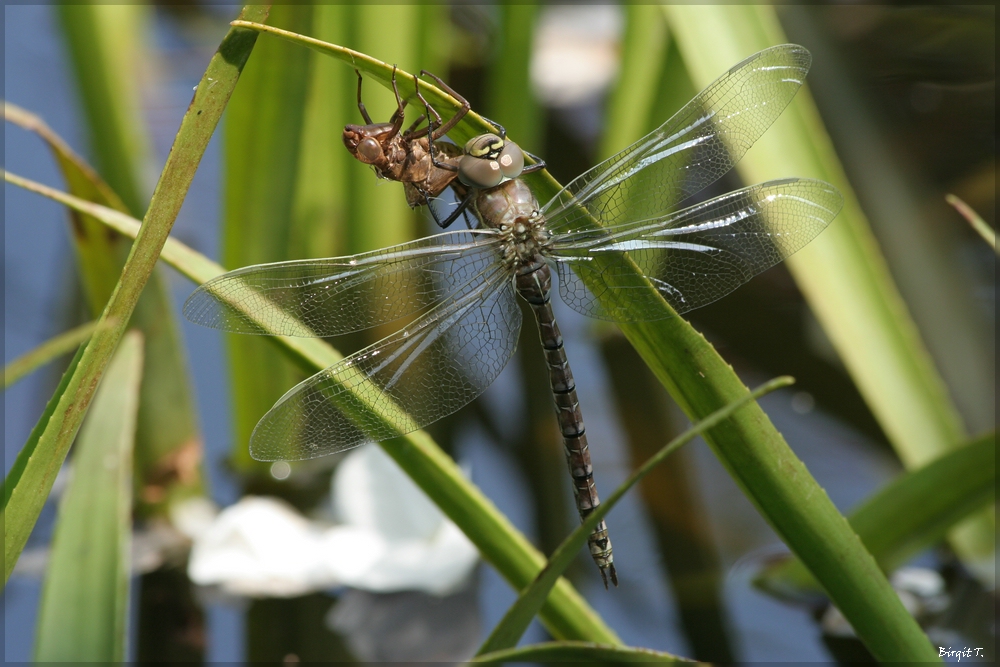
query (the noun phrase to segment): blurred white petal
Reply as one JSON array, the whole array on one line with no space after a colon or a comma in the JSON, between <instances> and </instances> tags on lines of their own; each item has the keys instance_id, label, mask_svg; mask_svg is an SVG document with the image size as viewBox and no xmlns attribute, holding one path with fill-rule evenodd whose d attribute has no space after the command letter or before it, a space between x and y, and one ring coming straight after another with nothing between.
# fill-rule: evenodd
<instances>
[{"instance_id":1,"label":"blurred white petal","mask_svg":"<svg viewBox=\"0 0 1000 667\"><path fill-rule=\"evenodd\" d=\"M443 514L379 446L366 446L351 452L339 465L334 475L332 489L334 509L338 518L348 525L375 531L389 540L429 539L444 518Z\"/></svg>"},{"instance_id":2,"label":"blurred white petal","mask_svg":"<svg viewBox=\"0 0 1000 667\"><path fill-rule=\"evenodd\" d=\"M359 589L380 592L414 590L443 595L453 592L461 587L478 561L478 552L465 536L399 468L397 464L379 447L371 446L353 452L338 466L333 483L334 510L346 526L370 531L387 542L383 556L366 571L345 579L345 583Z\"/></svg>"},{"instance_id":3,"label":"blurred white petal","mask_svg":"<svg viewBox=\"0 0 1000 667\"><path fill-rule=\"evenodd\" d=\"M271 498L247 496L209 520L204 507L191 508L188 531L194 538L189 564L189 575L196 584L219 586L228 593L255 596L295 596L340 585L378 592L414 590L443 596L461 588L478 561L478 552L457 527L440 512L426 496L379 447L364 447L345 457L335 473L333 503L341 525L335 526L308 520L283 501Z\"/></svg>"},{"instance_id":4,"label":"blurred white petal","mask_svg":"<svg viewBox=\"0 0 1000 667\"><path fill-rule=\"evenodd\" d=\"M321 534L290 506L278 499L248 496L221 512L212 526L195 540L189 564L189 577L196 583L203 585L217 584L229 592L247 595L293 596L328 587L337 583L321 558Z\"/></svg>"}]
</instances>

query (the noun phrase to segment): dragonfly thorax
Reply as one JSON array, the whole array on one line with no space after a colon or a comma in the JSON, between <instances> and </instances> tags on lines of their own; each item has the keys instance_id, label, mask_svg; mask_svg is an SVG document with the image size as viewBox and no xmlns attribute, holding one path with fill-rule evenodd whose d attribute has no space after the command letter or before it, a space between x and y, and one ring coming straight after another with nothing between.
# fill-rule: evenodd
<instances>
[{"instance_id":1,"label":"dragonfly thorax","mask_svg":"<svg viewBox=\"0 0 1000 667\"><path fill-rule=\"evenodd\" d=\"M518 269L533 267L541 262L541 255L548 238L548 234L541 223L541 218L537 211L526 219L519 218L512 223L501 227L499 231L503 240L504 258L511 265Z\"/></svg>"},{"instance_id":2,"label":"dragonfly thorax","mask_svg":"<svg viewBox=\"0 0 1000 667\"><path fill-rule=\"evenodd\" d=\"M484 226L498 231L502 241L504 259L511 264L521 266L535 262L538 255L544 250L549 238L537 201L523 181L516 179L507 181L496 187L480 191L475 200L476 213Z\"/></svg>"}]
</instances>

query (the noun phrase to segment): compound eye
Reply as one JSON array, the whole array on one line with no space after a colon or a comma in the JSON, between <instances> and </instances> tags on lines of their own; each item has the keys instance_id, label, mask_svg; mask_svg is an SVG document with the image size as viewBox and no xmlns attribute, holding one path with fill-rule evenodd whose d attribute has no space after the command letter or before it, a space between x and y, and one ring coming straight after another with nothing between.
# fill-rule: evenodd
<instances>
[{"instance_id":1,"label":"compound eye","mask_svg":"<svg viewBox=\"0 0 1000 667\"><path fill-rule=\"evenodd\" d=\"M488 158L495 159L504 147L504 140L494 134L483 134L469 140L464 147L464 151L466 155L477 158Z\"/></svg>"},{"instance_id":2,"label":"compound eye","mask_svg":"<svg viewBox=\"0 0 1000 667\"><path fill-rule=\"evenodd\" d=\"M496 160L486 159L465 155L459 162L459 180L467 186L482 189L491 188L500 184L504 177L500 165Z\"/></svg>"},{"instance_id":3,"label":"compound eye","mask_svg":"<svg viewBox=\"0 0 1000 667\"><path fill-rule=\"evenodd\" d=\"M524 155L520 148L512 142L507 141L500 154L498 160L502 174L505 178L512 179L517 178L523 170L524 166Z\"/></svg>"},{"instance_id":4,"label":"compound eye","mask_svg":"<svg viewBox=\"0 0 1000 667\"><path fill-rule=\"evenodd\" d=\"M365 163L372 164L382 156L382 149L380 145L374 138L368 137L361 141L358 145L357 151L360 160Z\"/></svg>"}]
</instances>

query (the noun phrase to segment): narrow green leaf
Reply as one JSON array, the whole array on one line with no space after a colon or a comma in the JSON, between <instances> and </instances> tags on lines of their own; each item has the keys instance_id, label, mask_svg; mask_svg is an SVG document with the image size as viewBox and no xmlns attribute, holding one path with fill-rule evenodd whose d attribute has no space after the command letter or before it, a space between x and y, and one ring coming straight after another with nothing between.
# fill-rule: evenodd
<instances>
[{"instance_id":1,"label":"narrow green leaf","mask_svg":"<svg viewBox=\"0 0 1000 667\"><path fill-rule=\"evenodd\" d=\"M628 4L624 7L626 20L625 31L621 43L621 59L618 78L609 97L607 109L607 119L599 150L599 160L606 159L631 144L660 124L667 116L662 108L656 106L659 77L668 64L667 55L670 41L662 11L657 6L640 4ZM682 103L691 98L689 94Z\"/></svg>"},{"instance_id":2,"label":"narrow green leaf","mask_svg":"<svg viewBox=\"0 0 1000 667\"><path fill-rule=\"evenodd\" d=\"M905 461L925 460L963 441L959 420L887 270L871 231L840 165L807 89L803 89L778 121L737 167L748 182L789 175L824 179L837 187L845 196L845 205L834 224L818 239L786 262L890 439L913 454L902 454ZM691 74L698 86L709 82L734 62L757 50L785 41L772 8L686 7L670 6L665 9ZM712 49L704 48L707 35L712 35Z\"/></svg>"},{"instance_id":3,"label":"narrow green leaf","mask_svg":"<svg viewBox=\"0 0 1000 667\"><path fill-rule=\"evenodd\" d=\"M200 440L186 361L167 283L155 270L136 307L131 324L144 332L146 343L146 361L135 458L140 479L144 481L149 473L163 477L163 461L185 447L200 447ZM73 212L70 218L73 241L85 294L94 317L99 317L115 287L130 246L125 237L107 234L103 224L89 216ZM37 134L49 147L67 183L68 191L78 196L128 213L128 208L111 188L70 146L38 117L14 105L5 102L5 120ZM201 476L181 475L177 485L168 489L167 497L173 493L188 494L201 491ZM100 98L96 91L91 97Z\"/></svg>"},{"instance_id":4,"label":"narrow green leaf","mask_svg":"<svg viewBox=\"0 0 1000 667\"><path fill-rule=\"evenodd\" d=\"M28 462L34 453L40 437L56 409L64 394L84 352L85 347L81 345L71 360L54 393L47 403L43 412L13 464L4 481L4 507L6 507L10 498L21 479Z\"/></svg>"},{"instance_id":5,"label":"narrow green leaf","mask_svg":"<svg viewBox=\"0 0 1000 667\"><path fill-rule=\"evenodd\" d=\"M44 343L7 364L4 369L4 389L8 388L23 377L40 367L72 351L88 340L98 326L97 322L92 321L53 337Z\"/></svg>"},{"instance_id":6,"label":"narrow green leaf","mask_svg":"<svg viewBox=\"0 0 1000 667\"><path fill-rule=\"evenodd\" d=\"M233 21L232 25L280 37L338 59L384 86L387 90L391 90L391 81L394 69L392 65L355 50L319 40L314 38L262 24L245 21ZM421 79L420 86L421 95L444 117L450 117L460 108L460 104L453 98L432 84ZM477 113L471 110L448 135L460 144L478 134L493 131L493 127L485 122ZM397 87L404 102L412 102L416 100L413 74L400 68L396 68Z\"/></svg>"},{"instance_id":7,"label":"narrow green leaf","mask_svg":"<svg viewBox=\"0 0 1000 667\"><path fill-rule=\"evenodd\" d=\"M36 639L35 661L82 661L120 662L125 659L131 561L132 458L143 364L143 337L138 331L126 335L110 363L80 432L72 467L72 478L60 503L40 605Z\"/></svg>"},{"instance_id":8,"label":"narrow green leaf","mask_svg":"<svg viewBox=\"0 0 1000 667\"><path fill-rule=\"evenodd\" d=\"M488 82L485 88L486 102L486 113L502 124L510 135L518 138L519 145L526 150L536 153L540 151L543 129L543 110L532 93L530 73L534 34L539 6L534 4L504 3L498 6L499 26L493 46L494 52L503 56L492 58L487 74Z\"/></svg>"},{"instance_id":9,"label":"narrow green leaf","mask_svg":"<svg viewBox=\"0 0 1000 667\"><path fill-rule=\"evenodd\" d=\"M232 28L211 61L188 109L119 282L101 319L114 322L106 329L99 329L89 341L55 409L47 420L34 448L4 508L3 521L5 536L5 580L8 578L28 538L84 417L106 367L121 337L179 211L198 165L256 38L256 33ZM244 17L264 19L267 9L250 6L244 10Z\"/></svg>"},{"instance_id":10,"label":"narrow green leaf","mask_svg":"<svg viewBox=\"0 0 1000 667\"><path fill-rule=\"evenodd\" d=\"M996 433L992 432L976 439L959 449L948 453L920 468L901 475L866 501L848 516L850 523L884 571L891 572L915 555L943 539L952 526L994 499L996 478L995 469ZM780 596L805 589L815 590L820 587L799 560L793 559L767 568L758 575L755 584Z\"/></svg>"},{"instance_id":11,"label":"narrow green leaf","mask_svg":"<svg viewBox=\"0 0 1000 667\"><path fill-rule=\"evenodd\" d=\"M529 586L521 592L518 599L477 652L478 656L514 647L517 643L542 605L555 583L582 548L591 532L603 518L632 487L680 447L731 416L736 410L770 392L795 383L791 377L781 377L773 380L711 414L672 440L642 465L583 521L563 542L551 556L547 565Z\"/></svg>"},{"instance_id":12,"label":"narrow green leaf","mask_svg":"<svg viewBox=\"0 0 1000 667\"><path fill-rule=\"evenodd\" d=\"M822 236L788 261L788 266L858 388L906 467L915 468L958 446L968 439L958 412L895 283L808 90L803 90L760 142L739 164L740 174L749 182L790 175L820 178L835 185L845 196L845 205L838 218ZM767 46L786 41L773 6L669 5L664 7L694 81L704 84L738 59ZM965 534L952 543L971 569L994 578L993 559L995 520L990 509L955 528Z\"/></svg>"},{"instance_id":13,"label":"narrow green leaf","mask_svg":"<svg viewBox=\"0 0 1000 667\"><path fill-rule=\"evenodd\" d=\"M518 590L527 585L545 565L545 558L463 474L454 461L422 430L381 445L480 550L483 556ZM615 643L621 642L566 580L559 580L541 613L542 621L555 637ZM85 201L4 171L5 180L50 198L101 220L124 235L136 236L140 222L117 211ZM196 282L202 283L225 272L222 267L173 239L168 237L161 254L162 259ZM320 370L340 361L344 357L320 339L274 336L267 339L286 349L311 368Z\"/></svg>"},{"instance_id":14,"label":"narrow green leaf","mask_svg":"<svg viewBox=\"0 0 1000 667\"><path fill-rule=\"evenodd\" d=\"M223 129L223 163L224 179L221 251L223 265L232 268L290 258L292 220L310 70L310 52L279 40L263 40L256 47L228 106ZM250 458L246 445L259 418L291 387L304 378L303 372L266 341L254 336L226 335L226 341L234 431L230 459L243 470L261 466ZM314 7L310 5L275 5L268 20L298 30L311 30Z\"/></svg>"},{"instance_id":15,"label":"narrow green leaf","mask_svg":"<svg viewBox=\"0 0 1000 667\"><path fill-rule=\"evenodd\" d=\"M72 241L77 255L83 290L93 316L98 318L117 282L129 245L125 238L106 234L103 224L89 216L72 212L69 220ZM67 190L77 196L136 216L95 170L39 117L15 105L5 102L4 109L5 120L38 135L49 147L66 182Z\"/></svg>"},{"instance_id":16,"label":"narrow green leaf","mask_svg":"<svg viewBox=\"0 0 1000 667\"><path fill-rule=\"evenodd\" d=\"M556 662L575 662L581 664L619 663L636 662L694 662L671 654L649 649L574 641L562 641L530 645L518 648L502 650L475 657L471 662L478 663L514 663L537 662L544 664Z\"/></svg>"},{"instance_id":17,"label":"narrow green leaf","mask_svg":"<svg viewBox=\"0 0 1000 667\"><path fill-rule=\"evenodd\" d=\"M139 69L145 59L143 38L150 15L150 7L139 4L104 5L82 3L58 5L57 15L68 47L68 61L74 72L91 136L91 147L100 171L115 192L119 193L132 214L139 215L145 211L149 196L148 187L143 178L152 152L147 129L140 112Z\"/></svg>"},{"instance_id":18,"label":"narrow green leaf","mask_svg":"<svg viewBox=\"0 0 1000 667\"><path fill-rule=\"evenodd\" d=\"M845 192L847 203L838 218L822 236L787 262L866 398L894 443L912 439L917 451L941 451L961 440L961 426L898 295L894 289L816 112L809 103L808 91L802 91L761 141L738 165L747 182L788 175L824 178ZM786 467L787 456L777 449L758 459L765 452L710 437L709 441L732 474L741 482L786 543L808 564L877 660L939 660L931 645L902 605L876 564L803 466ZM741 58L784 40L771 7L663 6L695 84L704 85ZM705 385L688 374L682 382L676 366L671 365L673 378L661 378L686 411L708 397ZM770 424L751 441L762 445L768 442L787 448ZM622 328L640 351L653 342L630 326ZM721 378L731 373L713 368L702 371L708 378ZM663 348L667 341L658 341L651 351Z\"/></svg>"},{"instance_id":19,"label":"narrow green leaf","mask_svg":"<svg viewBox=\"0 0 1000 667\"><path fill-rule=\"evenodd\" d=\"M359 122L360 116L350 91L355 84L355 74L341 64L308 50L310 72L299 149L299 158L289 233L288 252L291 258L336 256L347 254L345 232L348 216L350 192L347 186L347 173L355 159L345 149L342 139L343 125ZM347 28L348 5L323 5L314 7L313 28L315 34L334 41L343 41Z\"/></svg>"},{"instance_id":20,"label":"narrow green leaf","mask_svg":"<svg viewBox=\"0 0 1000 667\"><path fill-rule=\"evenodd\" d=\"M955 208L969 223L973 228L991 247L995 253L1000 254L997 248L995 231L990 227L976 211L960 198L953 194L948 194L945 198L947 202Z\"/></svg>"},{"instance_id":21,"label":"narrow green leaf","mask_svg":"<svg viewBox=\"0 0 1000 667\"><path fill-rule=\"evenodd\" d=\"M372 176L370 168L356 161L349 168L347 186L351 191L347 233L347 254L354 254L404 242L413 238L416 229L415 216L407 206L399 185L382 182ZM412 76L404 74L404 70L417 71L422 66L417 59L421 49L417 29L421 10L418 4L400 4L388 12L384 6L362 4L353 6L352 18L354 29L353 42L364 52L377 53L400 68L396 78L402 95L414 90ZM363 92L366 106L375 122L386 122L397 107L394 95L386 93L366 80ZM418 105L407 109L404 129L425 111ZM356 112L354 122L360 122L360 112ZM356 96L352 94L347 99L354 101Z\"/></svg>"},{"instance_id":22,"label":"narrow green leaf","mask_svg":"<svg viewBox=\"0 0 1000 667\"><path fill-rule=\"evenodd\" d=\"M946 454L888 486L851 514L850 520L861 538L886 571L894 569L924 548L943 538L947 529L965 516L989 503L995 492L995 431Z\"/></svg>"}]
</instances>

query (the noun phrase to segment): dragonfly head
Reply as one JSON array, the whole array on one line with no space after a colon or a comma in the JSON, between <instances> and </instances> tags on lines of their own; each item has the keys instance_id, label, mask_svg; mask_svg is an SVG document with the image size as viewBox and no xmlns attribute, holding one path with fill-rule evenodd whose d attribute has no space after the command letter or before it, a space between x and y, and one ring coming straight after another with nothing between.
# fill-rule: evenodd
<instances>
[{"instance_id":1,"label":"dragonfly head","mask_svg":"<svg viewBox=\"0 0 1000 667\"><path fill-rule=\"evenodd\" d=\"M524 156L520 148L511 141L507 141L495 134L483 134L471 139L466 143L463 156L459 162L459 180L467 186L482 189L492 188L507 180L518 178L524 167Z\"/></svg>"},{"instance_id":2,"label":"dragonfly head","mask_svg":"<svg viewBox=\"0 0 1000 667\"><path fill-rule=\"evenodd\" d=\"M380 126L374 126L346 125L341 138L349 152L361 162L367 164L375 164L384 158L384 150L380 139L384 129Z\"/></svg>"}]
</instances>

